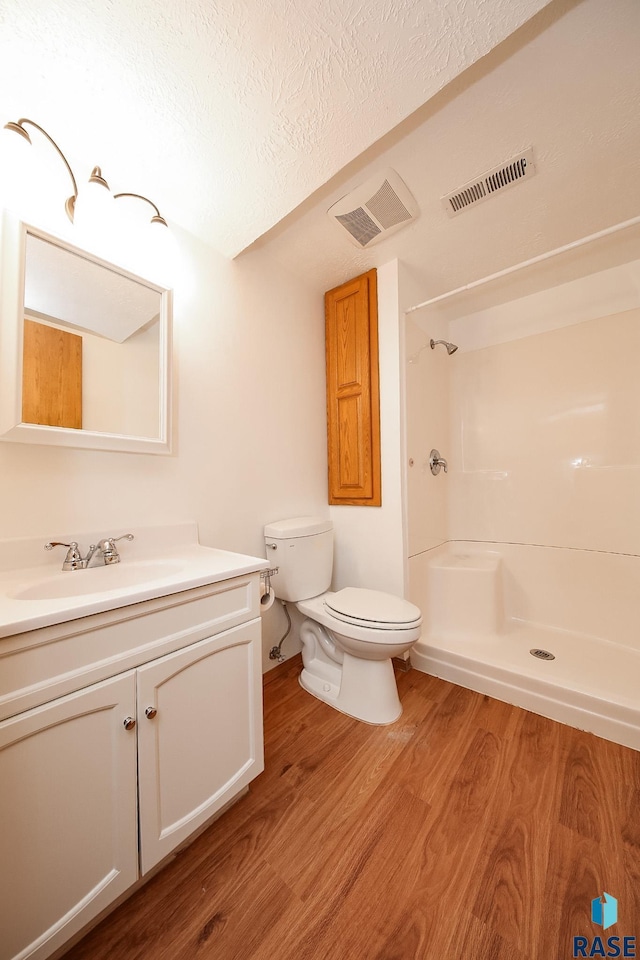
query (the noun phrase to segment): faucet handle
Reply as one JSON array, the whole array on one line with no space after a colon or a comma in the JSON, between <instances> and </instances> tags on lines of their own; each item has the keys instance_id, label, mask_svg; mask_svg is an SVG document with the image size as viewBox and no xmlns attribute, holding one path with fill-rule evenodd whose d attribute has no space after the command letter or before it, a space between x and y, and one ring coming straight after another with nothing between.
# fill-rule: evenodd
<instances>
[{"instance_id":1,"label":"faucet handle","mask_svg":"<svg viewBox=\"0 0 640 960\"><path fill-rule=\"evenodd\" d=\"M54 541L52 542L48 542L44 545L44 549L50 551L57 546L63 546L67 547L71 549L78 549L78 543L74 541L67 543Z\"/></svg>"},{"instance_id":2,"label":"faucet handle","mask_svg":"<svg viewBox=\"0 0 640 960\"><path fill-rule=\"evenodd\" d=\"M111 564L120 562L120 556L115 544L117 540L126 539L130 541L134 539L134 535L130 533L116 537L107 537L99 541L97 548L100 550L105 564Z\"/></svg>"},{"instance_id":3,"label":"faucet handle","mask_svg":"<svg viewBox=\"0 0 640 960\"><path fill-rule=\"evenodd\" d=\"M45 544L44 549L49 551L58 546L63 546L68 548L67 554L63 563L63 571L82 569L84 565L84 561L79 550L77 541L72 541L68 543L53 541Z\"/></svg>"}]
</instances>

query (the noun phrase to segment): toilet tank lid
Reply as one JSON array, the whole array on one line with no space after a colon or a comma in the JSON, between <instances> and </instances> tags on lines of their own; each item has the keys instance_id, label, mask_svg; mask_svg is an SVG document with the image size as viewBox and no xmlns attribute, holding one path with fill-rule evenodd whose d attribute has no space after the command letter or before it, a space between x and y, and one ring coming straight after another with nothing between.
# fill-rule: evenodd
<instances>
[{"instance_id":1,"label":"toilet tank lid","mask_svg":"<svg viewBox=\"0 0 640 960\"><path fill-rule=\"evenodd\" d=\"M264 531L265 538L282 539L311 536L331 531L333 526L332 521L318 517L299 517L296 518L273 522L265 526Z\"/></svg>"}]
</instances>

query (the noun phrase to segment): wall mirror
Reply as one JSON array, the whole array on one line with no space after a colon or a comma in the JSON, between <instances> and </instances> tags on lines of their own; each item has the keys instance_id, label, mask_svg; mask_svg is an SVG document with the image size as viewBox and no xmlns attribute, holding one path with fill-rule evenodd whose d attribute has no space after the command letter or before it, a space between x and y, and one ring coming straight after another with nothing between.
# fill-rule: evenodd
<instances>
[{"instance_id":1,"label":"wall mirror","mask_svg":"<svg viewBox=\"0 0 640 960\"><path fill-rule=\"evenodd\" d=\"M0 439L13 441L130 452L170 453L170 396L171 292L5 214L2 221L2 244L0 303Z\"/></svg>"}]
</instances>

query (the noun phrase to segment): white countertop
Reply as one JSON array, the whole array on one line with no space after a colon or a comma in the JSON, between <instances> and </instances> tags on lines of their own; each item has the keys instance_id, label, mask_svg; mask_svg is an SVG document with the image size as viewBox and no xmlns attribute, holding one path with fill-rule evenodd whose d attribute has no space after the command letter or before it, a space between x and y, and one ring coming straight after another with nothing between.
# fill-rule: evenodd
<instances>
[{"instance_id":1,"label":"white countertop","mask_svg":"<svg viewBox=\"0 0 640 960\"><path fill-rule=\"evenodd\" d=\"M197 542L197 525L188 523L160 527L81 533L52 539L77 540L84 556L90 543L111 535L132 532L136 538L132 543L124 540L117 544L122 562L111 565L93 566L86 570L61 571L66 549L61 547L47 553L42 549L47 538L0 541L0 638L67 621L267 569L270 565L266 559L202 546Z\"/></svg>"}]
</instances>

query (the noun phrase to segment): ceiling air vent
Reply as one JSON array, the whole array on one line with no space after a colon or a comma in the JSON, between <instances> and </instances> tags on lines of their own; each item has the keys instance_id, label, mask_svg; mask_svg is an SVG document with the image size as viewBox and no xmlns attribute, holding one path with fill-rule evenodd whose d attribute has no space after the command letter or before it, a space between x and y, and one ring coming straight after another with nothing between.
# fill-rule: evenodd
<instances>
[{"instance_id":1,"label":"ceiling air vent","mask_svg":"<svg viewBox=\"0 0 640 960\"><path fill-rule=\"evenodd\" d=\"M496 167L441 199L450 217L455 217L469 208L476 205L523 180L532 177L536 172L533 156L533 148L529 148L509 161Z\"/></svg>"},{"instance_id":2,"label":"ceiling air vent","mask_svg":"<svg viewBox=\"0 0 640 960\"><path fill-rule=\"evenodd\" d=\"M419 211L416 201L396 171L390 168L373 177L331 206L328 212L328 216L346 230L352 243L361 248L368 247L386 238L417 218Z\"/></svg>"}]
</instances>

